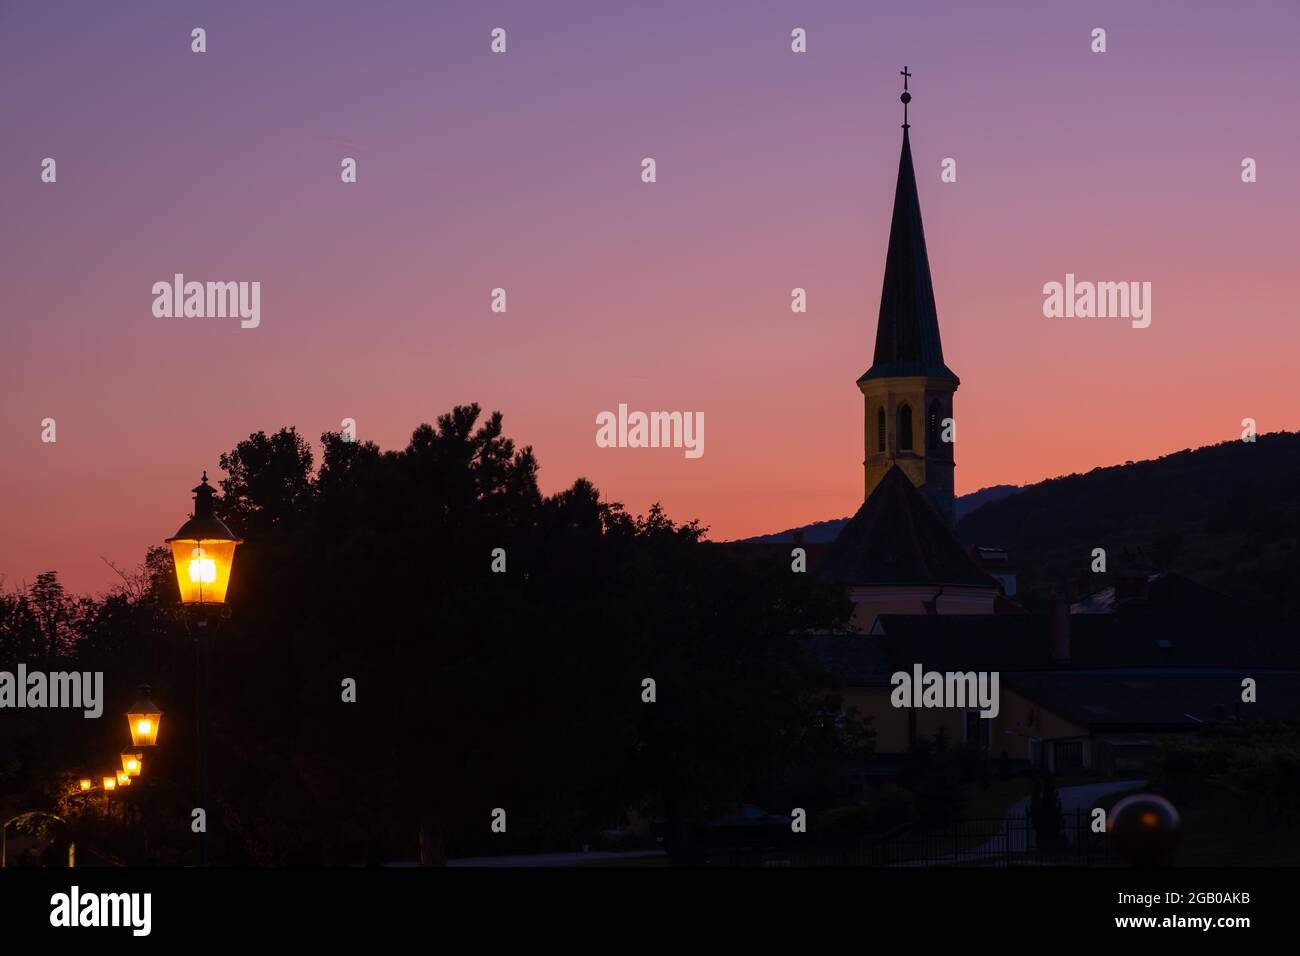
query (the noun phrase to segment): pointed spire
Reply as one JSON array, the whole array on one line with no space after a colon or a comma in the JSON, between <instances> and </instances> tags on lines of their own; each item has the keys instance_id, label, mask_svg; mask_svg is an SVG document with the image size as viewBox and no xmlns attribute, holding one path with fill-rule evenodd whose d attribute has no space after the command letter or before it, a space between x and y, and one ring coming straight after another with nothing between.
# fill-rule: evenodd
<instances>
[{"instance_id":1,"label":"pointed spire","mask_svg":"<svg viewBox=\"0 0 1300 956\"><path fill-rule=\"evenodd\" d=\"M903 138L883 284L873 365L858 381L874 378L923 375L958 381L957 377L944 363L908 131L907 107L912 98L906 83L911 76L906 67L903 71L905 90L900 98L904 105Z\"/></svg>"}]
</instances>

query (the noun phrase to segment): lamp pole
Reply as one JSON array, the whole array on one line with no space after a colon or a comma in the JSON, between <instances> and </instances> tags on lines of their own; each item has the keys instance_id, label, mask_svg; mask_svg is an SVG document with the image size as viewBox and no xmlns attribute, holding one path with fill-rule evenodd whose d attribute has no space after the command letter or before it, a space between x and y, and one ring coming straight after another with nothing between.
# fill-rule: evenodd
<instances>
[{"instance_id":1,"label":"lamp pole","mask_svg":"<svg viewBox=\"0 0 1300 956\"><path fill-rule=\"evenodd\" d=\"M195 722L197 751L196 768L196 805L204 814L202 826L196 835L196 866L207 867L209 860L208 818L210 733L209 653L210 647L209 634L215 627L215 616L203 605L182 607L182 620L195 648L196 700Z\"/></svg>"},{"instance_id":2,"label":"lamp pole","mask_svg":"<svg viewBox=\"0 0 1300 956\"><path fill-rule=\"evenodd\" d=\"M208 835L209 751L210 718L209 711L209 629L207 617L200 616L193 630L196 653L197 696L196 728L198 751L197 785L198 795L198 806L204 810L203 825L198 833L197 864L201 867L207 867L209 846Z\"/></svg>"},{"instance_id":3,"label":"lamp pole","mask_svg":"<svg viewBox=\"0 0 1300 956\"><path fill-rule=\"evenodd\" d=\"M196 674L197 799L204 816L198 835L196 854L198 867L208 866L208 821L210 726L209 715L209 662L210 634L215 629L217 617L228 615L225 599L235 549L241 542L215 513L213 498L215 494L204 473L200 485L194 488L194 510L190 519L166 542L171 546L186 629L195 642Z\"/></svg>"}]
</instances>

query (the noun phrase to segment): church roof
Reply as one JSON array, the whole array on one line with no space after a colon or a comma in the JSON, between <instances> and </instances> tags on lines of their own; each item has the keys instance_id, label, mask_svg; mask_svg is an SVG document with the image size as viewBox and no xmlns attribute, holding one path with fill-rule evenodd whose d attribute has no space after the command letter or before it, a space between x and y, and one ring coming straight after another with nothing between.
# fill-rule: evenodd
<instances>
[{"instance_id":1,"label":"church roof","mask_svg":"<svg viewBox=\"0 0 1300 956\"><path fill-rule=\"evenodd\" d=\"M844 585L873 585L877 584L922 585L936 584L996 588L998 583L979 568L946 526L932 506L896 464L885 474L870 496L841 532L818 567L818 573Z\"/></svg>"},{"instance_id":2,"label":"church roof","mask_svg":"<svg viewBox=\"0 0 1300 956\"><path fill-rule=\"evenodd\" d=\"M959 382L957 376L944 364L936 309L908 133L905 125L882 290L873 364L858 381L886 377L924 375Z\"/></svg>"}]
</instances>

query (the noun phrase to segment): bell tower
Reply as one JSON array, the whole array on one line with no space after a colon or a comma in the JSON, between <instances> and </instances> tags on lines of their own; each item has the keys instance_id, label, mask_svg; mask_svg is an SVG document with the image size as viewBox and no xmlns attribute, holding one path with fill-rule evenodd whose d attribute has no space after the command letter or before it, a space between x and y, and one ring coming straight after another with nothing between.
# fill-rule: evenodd
<instances>
[{"instance_id":1,"label":"bell tower","mask_svg":"<svg viewBox=\"0 0 1300 956\"><path fill-rule=\"evenodd\" d=\"M912 97L906 86L911 75L905 67L902 73L905 88L900 98L904 106L903 139L884 274L873 364L856 382L864 397L865 497L869 496L894 464L921 490L947 525L953 524L954 468L953 396L961 381L944 363L910 144L907 109Z\"/></svg>"}]
</instances>

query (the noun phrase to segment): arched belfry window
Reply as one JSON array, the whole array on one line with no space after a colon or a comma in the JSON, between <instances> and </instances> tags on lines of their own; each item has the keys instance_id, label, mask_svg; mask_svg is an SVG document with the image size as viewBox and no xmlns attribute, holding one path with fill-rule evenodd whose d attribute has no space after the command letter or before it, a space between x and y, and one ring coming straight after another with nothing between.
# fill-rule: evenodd
<instances>
[{"instance_id":1,"label":"arched belfry window","mask_svg":"<svg viewBox=\"0 0 1300 956\"><path fill-rule=\"evenodd\" d=\"M926 450L928 454L937 453L940 443L940 431L939 427L940 413L939 403L935 401L930 404L927 419L927 429Z\"/></svg>"},{"instance_id":2,"label":"arched belfry window","mask_svg":"<svg viewBox=\"0 0 1300 956\"><path fill-rule=\"evenodd\" d=\"M898 426L897 430L898 440L898 450L903 451L909 451L913 449L912 415L912 411L909 405L901 404L898 411Z\"/></svg>"},{"instance_id":3,"label":"arched belfry window","mask_svg":"<svg viewBox=\"0 0 1300 956\"><path fill-rule=\"evenodd\" d=\"M877 448L878 452L882 453L886 451L886 415L883 406L878 408L876 420L877 428Z\"/></svg>"}]
</instances>

